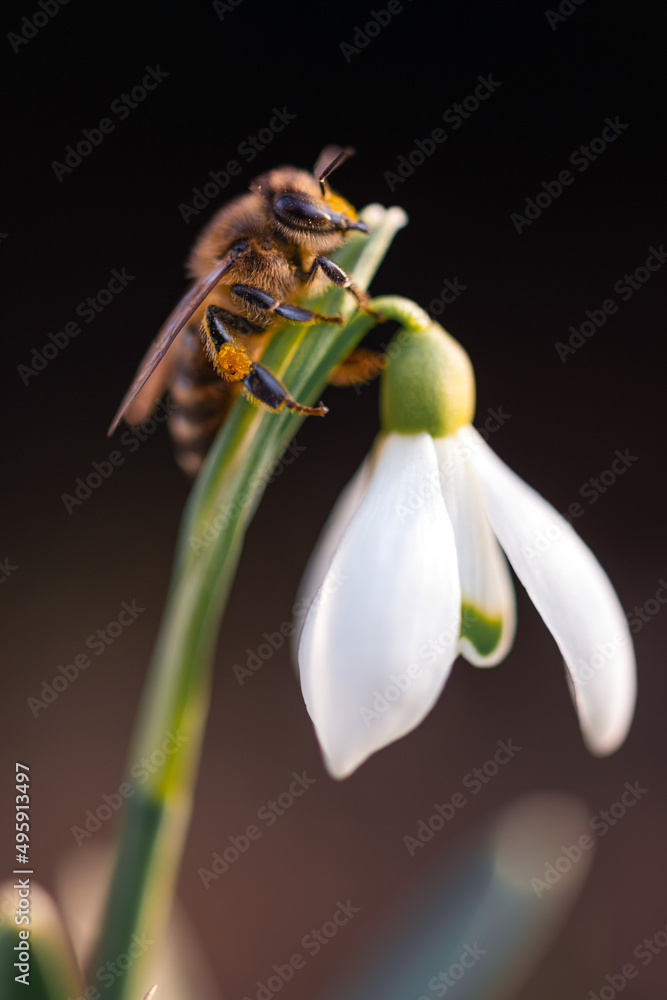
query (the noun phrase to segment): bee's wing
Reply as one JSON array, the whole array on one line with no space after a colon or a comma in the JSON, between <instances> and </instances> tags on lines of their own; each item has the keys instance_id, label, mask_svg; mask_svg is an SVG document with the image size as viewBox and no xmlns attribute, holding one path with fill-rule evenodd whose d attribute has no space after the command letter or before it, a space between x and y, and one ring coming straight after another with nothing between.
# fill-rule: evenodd
<instances>
[{"instance_id":1,"label":"bee's wing","mask_svg":"<svg viewBox=\"0 0 667 1000\"><path fill-rule=\"evenodd\" d=\"M166 354L133 398L127 405L123 413L123 420L130 425L136 425L147 419L155 409L156 403L165 393L172 380L173 375L178 363L178 343L185 330L181 330L173 342Z\"/></svg>"},{"instance_id":2,"label":"bee's wing","mask_svg":"<svg viewBox=\"0 0 667 1000\"><path fill-rule=\"evenodd\" d=\"M160 330L141 363L133 382L124 397L108 431L108 436L111 436L130 405L161 361L176 337L203 301L216 285L224 274L232 265L234 257L228 253L209 274L195 282L187 292L170 315Z\"/></svg>"}]
</instances>

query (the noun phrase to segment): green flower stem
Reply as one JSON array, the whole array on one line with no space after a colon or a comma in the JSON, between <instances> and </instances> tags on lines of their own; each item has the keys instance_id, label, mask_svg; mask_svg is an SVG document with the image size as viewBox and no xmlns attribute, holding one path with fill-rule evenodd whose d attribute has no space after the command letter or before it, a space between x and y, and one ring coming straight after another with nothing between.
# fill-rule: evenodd
<instances>
[{"instance_id":1,"label":"green flower stem","mask_svg":"<svg viewBox=\"0 0 667 1000\"><path fill-rule=\"evenodd\" d=\"M398 337L403 333L419 332L431 326L433 322L427 313L413 301L399 296L384 296L374 300L373 305L387 320L394 320L400 323L402 328L399 332Z\"/></svg>"},{"instance_id":2,"label":"green flower stem","mask_svg":"<svg viewBox=\"0 0 667 1000\"><path fill-rule=\"evenodd\" d=\"M195 782L208 710L214 650L220 622L241 550L245 533L273 469L304 417L287 411L270 415L240 397L225 421L193 489L182 521L171 588L147 682L127 769L160 749L166 739L180 745L126 802L115 868L92 976L98 968L128 952L134 935L146 934L155 944L106 990L105 1000L137 1000L155 980L150 971L168 922L183 849L191 815ZM332 371L375 323L373 318L357 312L349 294L333 287L315 302L316 311L331 315L340 310L351 321L341 326L286 325L273 336L262 356L262 363L282 379L293 396L306 404L313 403L325 387ZM371 206L362 215L373 227L370 237L353 238L337 255L338 262L354 275L356 284L366 289L396 232L408 221L402 211Z\"/></svg>"}]
</instances>

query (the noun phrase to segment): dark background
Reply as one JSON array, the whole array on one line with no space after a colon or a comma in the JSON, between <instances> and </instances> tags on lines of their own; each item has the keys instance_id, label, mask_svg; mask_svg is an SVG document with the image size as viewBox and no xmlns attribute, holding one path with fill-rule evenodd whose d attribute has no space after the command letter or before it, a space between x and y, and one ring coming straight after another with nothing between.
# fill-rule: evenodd
<instances>
[{"instance_id":1,"label":"dark background","mask_svg":"<svg viewBox=\"0 0 667 1000\"><path fill-rule=\"evenodd\" d=\"M33 857L41 882L54 891L60 858L76 849L70 829L121 783L129 735L166 592L179 520L189 487L173 463L167 431L158 430L134 452L106 440L106 428L145 348L186 285L182 266L199 227L258 173L284 162L310 168L326 143L353 144L359 154L336 175L335 184L357 207L372 201L402 205L410 215L373 284L374 293L401 293L428 307L449 279L467 287L439 318L470 352L478 380L478 426L498 406L511 415L490 444L561 511L627 447L638 460L575 524L607 569L627 611L653 598L667 572L664 527L664 309L667 266L623 304L612 286L667 238L664 173L664 8L659 3L616 4L587 0L552 31L541 3L406 3L379 35L347 61L341 49L382 5L267 4L246 0L220 17L211 3L85 5L72 0L15 53L6 35L41 8L29 3L9 5L3 32L5 205L2 216L4 469L1 557L16 567L0 588L5 658L0 739L8 788L15 758L31 765L34 801ZM525 791L550 789L577 793L593 814L617 800L625 782L638 780L651 791L600 845L591 878L567 925L521 997L586 996L628 960L635 946L665 927L664 665L665 610L660 611L636 633L640 701L627 743L610 759L596 760L584 750L556 646L522 590L519 594L519 632L513 652L497 670L478 671L460 660L438 705L416 732L374 757L344 784L327 777L285 647L242 687L231 669L290 617L300 574L333 501L368 449L377 429L377 385L358 393L329 389L327 420L306 422L297 437L305 451L270 487L251 528L223 628L197 800L179 891L227 997L243 997L347 896L362 909L351 932L340 936L283 991L295 1000L318 994L429 865L452 850L480 820ZM311 791L220 881L205 892L195 872L303 769L317 779ZM524 750L419 856L410 859L402 838L508 737ZM51 705L34 718L26 702L133 598L146 611ZM568 165L570 153L600 135L606 116L629 126L547 209L518 235L510 217ZM134 277L125 290L26 386L17 370L45 343L123 266ZM118 446L126 461L70 515L60 497ZM611 296L620 309L563 364L553 346ZM234 157L243 172L187 225L178 208ZM393 193L383 175L439 126L449 138ZM107 116L116 129L59 183L51 165ZM502 86L455 132L441 118L490 73ZM158 64L169 76L122 122L109 106ZM277 106L296 118L249 164L238 145L269 124ZM667 954L656 958L627 989L627 997L658 997L667 972ZM2 825L2 869L11 867L11 825Z\"/></svg>"}]
</instances>

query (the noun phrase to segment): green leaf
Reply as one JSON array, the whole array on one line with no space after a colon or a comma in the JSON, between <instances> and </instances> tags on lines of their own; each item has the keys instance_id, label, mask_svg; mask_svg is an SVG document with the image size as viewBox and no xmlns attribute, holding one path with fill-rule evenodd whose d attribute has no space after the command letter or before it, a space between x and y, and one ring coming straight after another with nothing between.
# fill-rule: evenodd
<instances>
[{"instance_id":1,"label":"green leaf","mask_svg":"<svg viewBox=\"0 0 667 1000\"><path fill-rule=\"evenodd\" d=\"M0 971L1 995L4 1000L72 1000L83 995L83 983L69 938L56 905L48 893L29 878L29 896L23 898L29 903L30 909L21 912L29 917L29 922L16 923L0 917ZM12 881L0 885L0 898L15 900L15 909L19 909L19 893Z\"/></svg>"},{"instance_id":2,"label":"green leaf","mask_svg":"<svg viewBox=\"0 0 667 1000\"><path fill-rule=\"evenodd\" d=\"M304 418L289 412L263 412L242 397L237 400L224 423L193 488L182 523L173 578L127 768L158 749L168 733L179 734L181 746L128 800L96 966L126 952L133 934L149 932L152 939L161 940L171 908L175 884L192 807L193 792L209 703L213 654L221 618L248 525L264 491L270 473ZM333 286L312 304L316 311L330 315L340 312L350 321L342 325L286 325L273 335L260 359L299 401L308 404L320 394L333 370L374 324L374 319L358 312L349 294ZM407 222L404 211L371 206L360 214L373 230L369 237L353 237L336 256L360 288L366 289L396 232ZM139 958L124 977L108 987L104 1000L135 1000L150 987L150 954L145 962Z\"/></svg>"}]
</instances>

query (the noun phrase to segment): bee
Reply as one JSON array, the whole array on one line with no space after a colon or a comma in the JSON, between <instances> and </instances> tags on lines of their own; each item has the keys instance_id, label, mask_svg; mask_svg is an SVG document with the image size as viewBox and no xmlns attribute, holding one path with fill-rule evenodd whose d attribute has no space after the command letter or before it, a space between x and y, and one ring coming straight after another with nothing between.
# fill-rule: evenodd
<instances>
[{"instance_id":1,"label":"bee","mask_svg":"<svg viewBox=\"0 0 667 1000\"><path fill-rule=\"evenodd\" d=\"M158 398L168 389L172 403L169 424L175 444L177 462L186 473L194 476L239 390L250 399L276 413L284 408L307 415L322 416L328 411L322 404L311 408L292 399L277 377L255 360L269 335L282 323L343 323L343 316L325 316L294 304L294 299L307 288L315 289L328 281L352 294L361 309L379 318L369 307L369 298L327 254L341 246L352 232L368 233L351 204L330 189L325 179L355 151L328 146L321 154L312 173L289 166L275 168L252 181L248 191L222 207L203 230L191 252L187 269L195 281L169 316L147 352L108 432L111 436L121 419L131 424L141 423L152 411ZM342 385L362 380L355 372L355 361L352 355L346 372L333 380ZM372 365L368 351L357 351L367 381Z\"/></svg>"}]
</instances>

